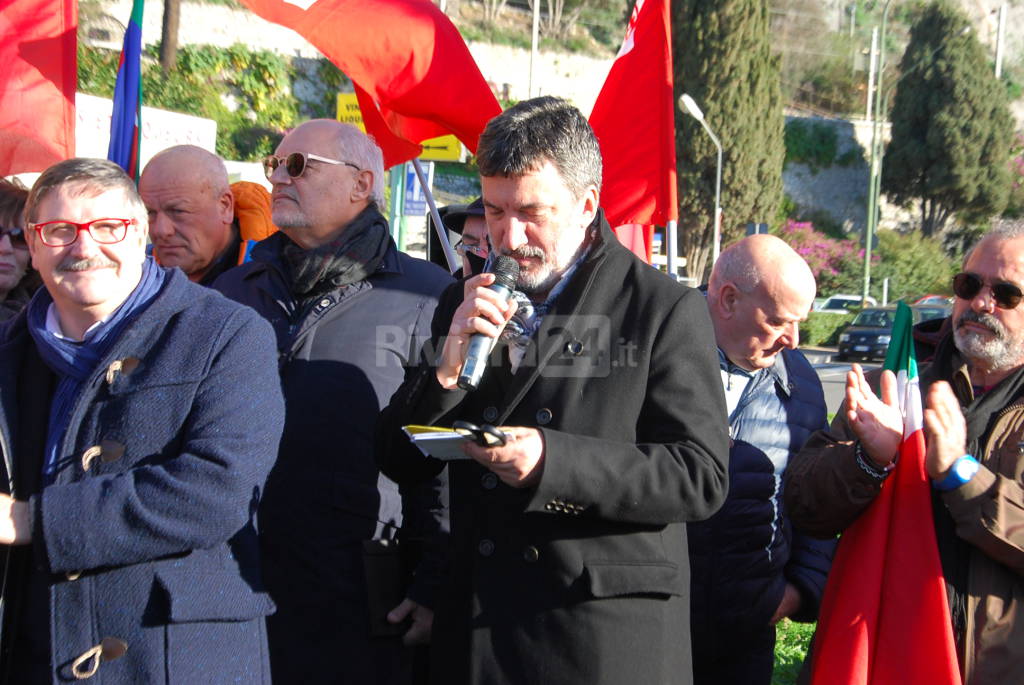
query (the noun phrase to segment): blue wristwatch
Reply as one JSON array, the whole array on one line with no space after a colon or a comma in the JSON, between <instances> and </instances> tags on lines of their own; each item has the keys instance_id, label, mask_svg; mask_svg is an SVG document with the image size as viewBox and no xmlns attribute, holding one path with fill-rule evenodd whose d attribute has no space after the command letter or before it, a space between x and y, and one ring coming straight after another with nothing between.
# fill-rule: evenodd
<instances>
[{"instance_id":1,"label":"blue wristwatch","mask_svg":"<svg viewBox=\"0 0 1024 685\"><path fill-rule=\"evenodd\" d=\"M944 492L954 490L971 480L980 467L980 463L970 454L965 454L955 461L945 478L940 481L933 481L933 487L937 490Z\"/></svg>"}]
</instances>

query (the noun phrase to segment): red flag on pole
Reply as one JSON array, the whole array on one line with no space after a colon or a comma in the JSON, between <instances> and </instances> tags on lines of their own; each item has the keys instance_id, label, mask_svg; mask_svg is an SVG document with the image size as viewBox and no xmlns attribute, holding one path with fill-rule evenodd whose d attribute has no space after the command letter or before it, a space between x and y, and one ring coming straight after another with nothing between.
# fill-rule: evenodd
<instances>
[{"instance_id":1,"label":"red flag on pole","mask_svg":"<svg viewBox=\"0 0 1024 685\"><path fill-rule=\"evenodd\" d=\"M664 225L678 217L677 200L672 61L670 35L669 0L637 0L632 13L625 39L594 106L589 121L599 141L604 162L601 204L611 225L636 224L648 225L647 244L650 248L650 224Z\"/></svg>"},{"instance_id":2,"label":"red flag on pole","mask_svg":"<svg viewBox=\"0 0 1024 685\"><path fill-rule=\"evenodd\" d=\"M911 331L912 322L909 307L900 303L885 367L897 373L900 404L904 417L904 436L895 470L875 500L842 535L830 573L821 606L814 643L812 685L860 685L898 683L927 683L931 685L957 685L961 683L945 587L932 518L931 487L924 466L923 412Z\"/></svg>"},{"instance_id":3,"label":"red flag on pole","mask_svg":"<svg viewBox=\"0 0 1024 685\"><path fill-rule=\"evenodd\" d=\"M2 0L0 15L0 176L24 172L41 171L54 163L74 155L75 115L74 100L77 81L77 2L73 0Z\"/></svg>"},{"instance_id":4,"label":"red flag on pole","mask_svg":"<svg viewBox=\"0 0 1024 685\"><path fill-rule=\"evenodd\" d=\"M421 141L452 133L474 152L485 124L502 110L455 26L430 0L424 0L243 0L244 4L266 20L292 28L318 48L354 82L367 129L384 151L385 165L389 167L419 155Z\"/></svg>"}]
</instances>

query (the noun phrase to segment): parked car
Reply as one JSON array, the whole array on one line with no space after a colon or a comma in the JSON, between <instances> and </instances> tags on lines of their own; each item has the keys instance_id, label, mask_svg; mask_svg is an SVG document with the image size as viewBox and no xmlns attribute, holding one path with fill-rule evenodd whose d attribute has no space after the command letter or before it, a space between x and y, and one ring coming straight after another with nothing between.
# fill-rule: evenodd
<instances>
[{"instance_id":1,"label":"parked car","mask_svg":"<svg viewBox=\"0 0 1024 685\"><path fill-rule=\"evenodd\" d=\"M952 296L938 295L933 294L931 295L924 295L913 302L912 305L938 305L940 306L952 304Z\"/></svg>"},{"instance_id":2,"label":"parked car","mask_svg":"<svg viewBox=\"0 0 1024 685\"><path fill-rule=\"evenodd\" d=\"M860 295L845 294L834 294L825 301L817 311L827 313L839 313L843 314L847 313L851 310L860 308L862 303L862 299ZM871 306L876 306L877 302L874 298L869 296L866 302Z\"/></svg>"},{"instance_id":3,"label":"parked car","mask_svg":"<svg viewBox=\"0 0 1024 685\"><path fill-rule=\"evenodd\" d=\"M837 360L843 361L852 357L864 359L884 359L888 350L896 311L894 307L864 308L839 336ZM943 318L949 315L951 308L947 306L929 305L911 305L912 319L914 324L930 319Z\"/></svg>"}]
</instances>

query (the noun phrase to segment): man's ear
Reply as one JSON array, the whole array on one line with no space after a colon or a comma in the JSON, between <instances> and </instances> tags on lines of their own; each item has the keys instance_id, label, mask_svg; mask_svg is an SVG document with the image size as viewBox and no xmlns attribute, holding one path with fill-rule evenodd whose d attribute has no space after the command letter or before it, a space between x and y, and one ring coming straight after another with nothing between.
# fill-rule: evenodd
<instances>
[{"instance_id":1,"label":"man's ear","mask_svg":"<svg viewBox=\"0 0 1024 685\"><path fill-rule=\"evenodd\" d=\"M373 171L366 169L356 171L356 180L352 187L351 196L352 201L356 203L369 200L372 194L374 179L374 175Z\"/></svg>"},{"instance_id":2,"label":"man's ear","mask_svg":"<svg viewBox=\"0 0 1024 685\"><path fill-rule=\"evenodd\" d=\"M730 282L726 282L720 290L718 296L715 301L718 308L720 317L724 319L730 319L736 316L739 302L742 297L742 293Z\"/></svg>"},{"instance_id":3,"label":"man's ear","mask_svg":"<svg viewBox=\"0 0 1024 685\"><path fill-rule=\"evenodd\" d=\"M221 221L226 224L230 224L234 219L234 199L233 194L229 188L218 198L218 209Z\"/></svg>"},{"instance_id":4,"label":"man's ear","mask_svg":"<svg viewBox=\"0 0 1024 685\"><path fill-rule=\"evenodd\" d=\"M585 228L591 224L598 211L599 205L599 194L597 188L592 185L586 188L580 200L581 204L581 214L582 228Z\"/></svg>"}]
</instances>

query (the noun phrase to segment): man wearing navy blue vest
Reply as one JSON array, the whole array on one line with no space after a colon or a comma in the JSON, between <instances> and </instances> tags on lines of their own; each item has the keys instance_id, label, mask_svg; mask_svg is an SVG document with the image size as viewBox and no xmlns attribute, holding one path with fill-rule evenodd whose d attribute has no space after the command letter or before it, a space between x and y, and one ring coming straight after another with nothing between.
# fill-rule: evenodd
<instances>
[{"instance_id":1,"label":"man wearing navy blue vest","mask_svg":"<svg viewBox=\"0 0 1024 685\"><path fill-rule=\"evenodd\" d=\"M790 454L799 449L810 434L826 425L826 408L821 384L809 363L797 349L800 323L807 317L815 295L815 280L805 261L783 241L771 235L753 235L726 248L714 266L706 297L715 334L730 426L729 492L724 506L709 520L688 524L691 565L691 611L694 682L718 685L767 685L772 677L776 622L786 617L803 621L814 621L835 543L813 540L794 532L782 507L782 478Z\"/></svg>"}]
</instances>

